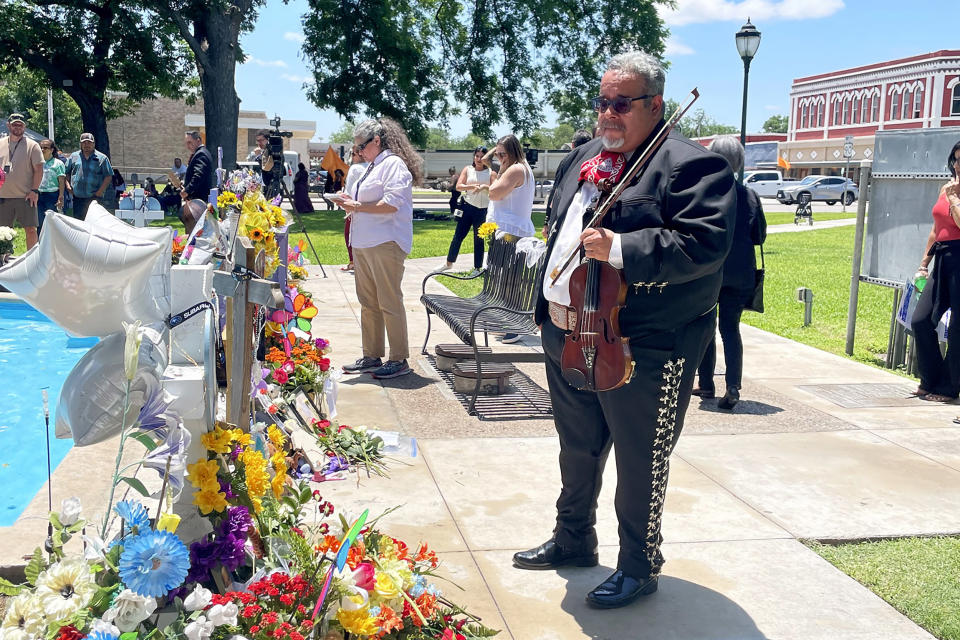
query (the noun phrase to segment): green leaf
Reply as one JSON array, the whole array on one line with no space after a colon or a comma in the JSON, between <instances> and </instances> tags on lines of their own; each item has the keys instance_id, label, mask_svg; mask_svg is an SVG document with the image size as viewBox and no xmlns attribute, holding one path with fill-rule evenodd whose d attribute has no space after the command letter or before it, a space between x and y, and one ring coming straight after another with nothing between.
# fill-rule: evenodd
<instances>
[{"instance_id":1,"label":"green leaf","mask_svg":"<svg viewBox=\"0 0 960 640\"><path fill-rule=\"evenodd\" d=\"M65 531L71 534L74 534L81 531L87 522L81 518L80 520L66 528Z\"/></svg>"},{"instance_id":2,"label":"green leaf","mask_svg":"<svg viewBox=\"0 0 960 640\"><path fill-rule=\"evenodd\" d=\"M24 571L27 582L31 585L36 585L36 581L38 576L47 566L44 560L42 550L38 547L33 553L30 561L27 565Z\"/></svg>"},{"instance_id":3,"label":"green leaf","mask_svg":"<svg viewBox=\"0 0 960 640\"><path fill-rule=\"evenodd\" d=\"M54 528L58 529L62 529L63 527L59 518L58 513L54 512L50 512L49 517L51 524L53 524Z\"/></svg>"},{"instance_id":4,"label":"green leaf","mask_svg":"<svg viewBox=\"0 0 960 640\"><path fill-rule=\"evenodd\" d=\"M148 451L153 451L159 444L148 434L143 432L138 432L128 436L140 442Z\"/></svg>"},{"instance_id":5,"label":"green leaf","mask_svg":"<svg viewBox=\"0 0 960 640\"><path fill-rule=\"evenodd\" d=\"M134 640L138 637L138 633L134 631L135 632L129 632L123 633L119 636L119 640Z\"/></svg>"},{"instance_id":6,"label":"green leaf","mask_svg":"<svg viewBox=\"0 0 960 640\"><path fill-rule=\"evenodd\" d=\"M100 587L94 595L88 606L89 609L100 612L105 611L110 605L118 585L107 587Z\"/></svg>"},{"instance_id":7,"label":"green leaf","mask_svg":"<svg viewBox=\"0 0 960 640\"><path fill-rule=\"evenodd\" d=\"M149 497L150 495L144 484L139 480L135 478L131 477L123 477L119 480L125 482L131 487L145 497Z\"/></svg>"},{"instance_id":8,"label":"green leaf","mask_svg":"<svg viewBox=\"0 0 960 640\"><path fill-rule=\"evenodd\" d=\"M20 585L16 585L3 578L0 578L0 595L10 596L14 596L18 594L24 587Z\"/></svg>"}]
</instances>

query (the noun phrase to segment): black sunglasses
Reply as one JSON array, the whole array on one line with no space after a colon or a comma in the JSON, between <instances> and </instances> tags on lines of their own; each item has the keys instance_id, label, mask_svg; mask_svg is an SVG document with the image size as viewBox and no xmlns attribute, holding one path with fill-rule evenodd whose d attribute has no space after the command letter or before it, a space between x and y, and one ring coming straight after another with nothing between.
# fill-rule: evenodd
<instances>
[{"instance_id":1,"label":"black sunglasses","mask_svg":"<svg viewBox=\"0 0 960 640\"><path fill-rule=\"evenodd\" d=\"M357 146L357 150L360 152L364 151L364 150L369 144L373 142L373 141L376 136L373 136L365 142Z\"/></svg>"},{"instance_id":2,"label":"black sunglasses","mask_svg":"<svg viewBox=\"0 0 960 640\"><path fill-rule=\"evenodd\" d=\"M591 104L594 111L601 113L605 112L611 106L616 113L625 114L629 112L632 108L632 102L649 98L654 97L653 95L647 94L632 98L623 96L618 96L612 100L602 97L596 97L591 100Z\"/></svg>"},{"instance_id":3,"label":"black sunglasses","mask_svg":"<svg viewBox=\"0 0 960 640\"><path fill-rule=\"evenodd\" d=\"M478 152L487 153L488 151L487 147L483 146L478 146L480 147L475 148L474 153Z\"/></svg>"}]
</instances>

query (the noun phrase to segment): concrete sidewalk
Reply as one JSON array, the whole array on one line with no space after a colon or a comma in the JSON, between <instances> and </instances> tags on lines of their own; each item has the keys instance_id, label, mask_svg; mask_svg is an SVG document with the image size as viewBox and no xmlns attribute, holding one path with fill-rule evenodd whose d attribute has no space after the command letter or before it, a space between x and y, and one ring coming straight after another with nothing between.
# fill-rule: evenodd
<instances>
[{"instance_id":1,"label":"concrete sidewalk","mask_svg":"<svg viewBox=\"0 0 960 640\"><path fill-rule=\"evenodd\" d=\"M370 507L372 513L400 504L404 506L384 520L385 529L411 542L423 540L442 553L442 571L465 590L447 586L445 594L480 615L486 624L503 630L501 637L521 640L592 639L908 639L932 637L799 541L960 532L960 427L952 423L957 407L933 405L907 397L913 386L907 379L744 326L745 372L743 399L733 413L718 411L715 400L692 403L674 456L663 527L665 566L659 593L625 609L603 612L587 608L582 597L615 568L618 540L613 506L614 464L608 465L598 515L602 567L528 573L511 567L511 554L549 538L559 489L558 446L551 420L486 422L468 416L419 353L427 323L419 299L421 278L443 262L443 257L408 261L404 281L414 374L381 383L366 376L347 377L340 385L339 421L406 433L418 438L419 454L392 466L391 477L325 485L323 495L352 511ZM359 357L359 309L351 275L328 267L329 279L311 278L306 285L321 309L314 332L333 341L335 365ZM452 333L435 322L429 345L456 341ZM544 384L541 365L522 366L537 384ZM457 267L468 271L472 255L462 255Z\"/></svg>"}]
</instances>

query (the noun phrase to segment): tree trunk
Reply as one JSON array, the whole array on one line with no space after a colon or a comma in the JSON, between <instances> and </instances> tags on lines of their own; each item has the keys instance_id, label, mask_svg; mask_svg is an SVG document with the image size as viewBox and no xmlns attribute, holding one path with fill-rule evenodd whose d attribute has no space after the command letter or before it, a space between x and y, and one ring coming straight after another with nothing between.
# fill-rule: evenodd
<instances>
[{"instance_id":1,"label":"tree trunk","mask_svg":"<svg viewBox=\"0 0 960 640\"><path fill-rule=\"evenodd\" d=\"M223 147L223 168L229 171L235 168L237 157L237 143L239 100L235 88L235 70L237 59L237 46L238 32L228 15L210 12L206 15L205 25L209 47L205 52L206 64L199 69L200 73L204 103L204 115L206 135L206 144L216 158L217 147Z\"/></svg>"},{"instance_id":2,"label":"tree trunk","mask_svg":"<svg viewBox=\"0 0 960 640\"><path fill-rule=\"evenodd\" d=\"M95 139L96 149L110 158L110 144L107 129L107 120L102 97L93 96L85 92L72 90L67 87L67 92L80 109L83 128L83 132L93 133Z\"/></svg>"}]
</instances>

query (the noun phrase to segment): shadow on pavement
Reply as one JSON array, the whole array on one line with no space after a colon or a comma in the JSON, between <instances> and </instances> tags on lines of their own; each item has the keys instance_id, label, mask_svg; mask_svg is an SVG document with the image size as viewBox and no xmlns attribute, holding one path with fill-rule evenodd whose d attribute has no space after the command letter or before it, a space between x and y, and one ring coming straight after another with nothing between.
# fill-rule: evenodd
<instances>
[{"instance_id":1,"label":"shadow on pavement","mask_svg":"<svg viewBox=\"0 0 960 640\"><path fill-rule=\"evenodd\" d=\"M718 399L704 399L700 401L698 408L701 410L714 413L729 414L770 415L784 412L783 408L762 402L751 400L740 400L731 411L718 408Z\"/></svg>"},{"instance_id":2,"label":"shadow on pavement","mask_svg":"<svg viewBox=\"0 0 960 640\"><path fill-rule=\"evenodd\" d=\"M575 619L586 637L596 640L767 640L765 634L758 629L752 618L736 603L720 593L687 580L666 576L660 578L658 592L620 609L600 610L587 607L584 596L614 571L609 568L601 566L590 570L576 569L561 569L557 573L567 581L567 590L560 607Z\"/></svg>"},{"instance_id":3,"label":"shadow on pavement","mask_svg":"<svg viewBox=\"0 0 960 640\"><path fill-rule=\"evenodd\" d=\"M415 371L409 374L395 378L384 379L380 380L374 378L368 374L364 374L344 376L339 380L339 385L349 386L353 386L365 384L382 384L384 387L402 389L420 389L429 386L435 382L433 379L424 377Z\"/></svg>"}]
</instances>

